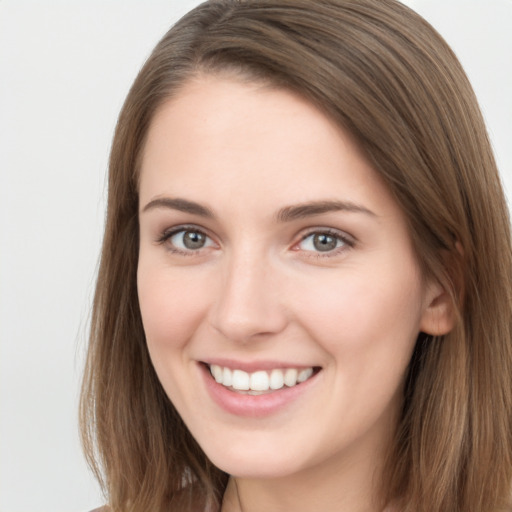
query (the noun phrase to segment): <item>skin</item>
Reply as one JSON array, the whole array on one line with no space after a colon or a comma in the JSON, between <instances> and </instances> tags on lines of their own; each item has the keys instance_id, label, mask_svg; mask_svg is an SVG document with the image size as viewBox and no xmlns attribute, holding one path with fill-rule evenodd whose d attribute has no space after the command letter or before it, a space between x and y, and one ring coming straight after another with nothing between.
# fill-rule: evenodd
<instances>
[{"instance_id":1,"label":"skin","mask_svg":"<svg viewBox=\"0 0 512 512\"><path fill-rule=\"evenodd\" d=\"M140 248L138 274L139 299L149 352L162 385L197 441L213 463L231 475L222 511L311 511L378 511L375 499L382 461L391 440L401 402L404 375L419 331L441 334L452 326L445 292L436 284L425 282L420 273L402 211L349 136L312 105L292 93L224 77L200 76L186 84L179 94L161 106L151 124L143 156L140 181ZM291 365L322 368L304 393L271 415L256 418L235 416L217 405L206 390L199 364L217 356L243 362L282 361ZM352 207L277 219L289 206L340 200ZM207 235L203 248L187 249L183 244L183 231L163 240L170 231L182 227ZM333 235L337 248L320 252L313 243L313 232ZM164 201L171 198L197 203L209 212L184 211Z\"/></svg>"}]
</instances>

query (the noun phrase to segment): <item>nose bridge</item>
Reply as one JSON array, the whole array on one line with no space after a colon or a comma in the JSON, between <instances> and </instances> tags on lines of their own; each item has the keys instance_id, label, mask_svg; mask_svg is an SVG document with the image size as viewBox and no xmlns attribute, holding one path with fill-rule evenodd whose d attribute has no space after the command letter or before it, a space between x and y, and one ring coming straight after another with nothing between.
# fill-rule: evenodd
<instances>
[{"instance_id":1,"label":"nose bridge","mask_svg":"<svg viewBox=\"0 0 512 512\"><path fill-rule=\"evenodd\" d=\"M280 332L286 326L286 316L276 284L275 270L263 251L253 250L247 247L231 253L226 259L222 274L220 278L219 292L213 310L212 325L226 337L236 342L245 342L259 335L268 335Z\"/></svg>"}]
</instances>

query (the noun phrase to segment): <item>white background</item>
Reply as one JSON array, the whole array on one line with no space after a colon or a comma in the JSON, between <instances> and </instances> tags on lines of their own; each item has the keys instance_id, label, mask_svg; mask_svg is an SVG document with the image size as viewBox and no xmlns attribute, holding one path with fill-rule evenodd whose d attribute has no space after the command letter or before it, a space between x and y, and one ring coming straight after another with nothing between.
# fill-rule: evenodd
<instances>
[{"instance_id":1,"label":"white background","mask_svg":"<svg viewBox=\"0 0 512 512\"><path fill-rule=\"evenodd\" d=\"M0 0L0 512L63 512L86 511L103 503L100 493L83 461L77 437L77 402L89 311L103 226L107 157L118 111L136 73L154 45L173 22L199 2L195 0L100 0L76 1ZM512 196L512 0L410 0L405 2L426 17L443 34L459 56L472 81L483 108L506 188Z\"/></svg>"}]
</instances>

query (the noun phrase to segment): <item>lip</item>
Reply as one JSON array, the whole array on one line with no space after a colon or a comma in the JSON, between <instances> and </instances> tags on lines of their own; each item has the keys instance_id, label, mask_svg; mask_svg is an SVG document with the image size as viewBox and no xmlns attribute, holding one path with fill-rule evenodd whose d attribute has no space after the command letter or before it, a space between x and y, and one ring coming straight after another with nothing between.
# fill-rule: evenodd
<instances>
[{"instance_id":1,"label":"lip","mask_svg":"<svg viewBox=\"0 0 512 512\"><path fill-rule=\"evenodd\" d=\"M321 372L316 372L306 381L290 388L285 387L267 394L257 395L252 395L237 393L216 382L212 376L208 367L205 363L199 363L198 365L208 392L214 402L225 411L233 415L250 418L263 418L277 413L286 408L312 389L315 385ZM221 364L216 361L207 364L217 364L246 371L268 370L274 368L307 368L307 366L298 366L278 364L267 362L263 365L259 363L249 363L245 364L239 363Z\"/></svg>"}]
</instances>

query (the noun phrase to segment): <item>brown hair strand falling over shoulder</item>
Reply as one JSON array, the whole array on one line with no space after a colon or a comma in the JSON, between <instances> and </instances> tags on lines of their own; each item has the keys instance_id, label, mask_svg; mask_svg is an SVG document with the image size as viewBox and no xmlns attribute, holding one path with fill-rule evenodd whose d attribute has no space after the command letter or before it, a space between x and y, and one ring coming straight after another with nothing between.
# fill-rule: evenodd
<instances>
[{"instance_id":1,"label":"brown hair strand falling over shoulder","mask_svg":"<svg viewBox=\"0 0 512 512\"><path fill-rule=\"evenodd\" d=\"M415 250L426 277L437 279L452 296L459 319L453 331L440 339L420 336L410 365L402 413L382 484L382 503L399 502L404 512L488 512L508 509L512 477L512 274L510 223L492 151L474 93L458 61L443 39L419 16L395 0L214 0L204 3L182 18L159 42L133 84L120 115L111 151L107 219L92 317L89 351L84 377L80 411L83 443L88 460L101 480L112 511L214 510L219 507L228 477L210 463L188 431L157 380L146 347L138 303L136 281L138 246L138 168L148 128L157 109L187 82L202 74L222 74L292 90L310 101L350 133L390 189L407 218Z\"/></svg>"}]
</instances>

